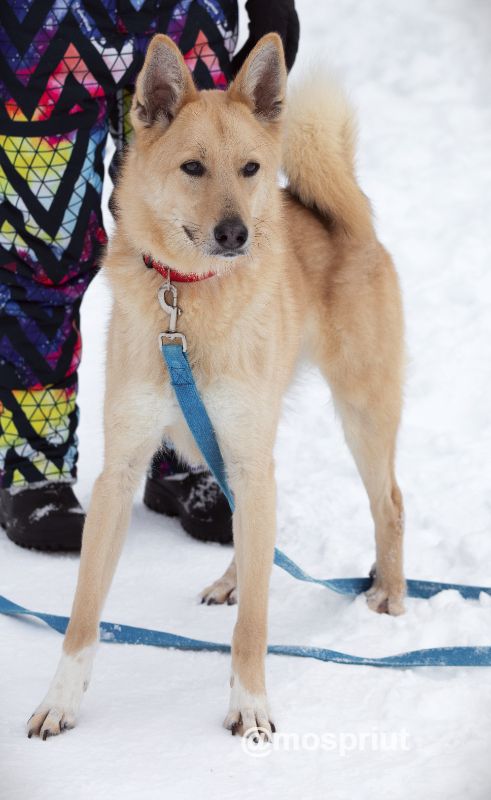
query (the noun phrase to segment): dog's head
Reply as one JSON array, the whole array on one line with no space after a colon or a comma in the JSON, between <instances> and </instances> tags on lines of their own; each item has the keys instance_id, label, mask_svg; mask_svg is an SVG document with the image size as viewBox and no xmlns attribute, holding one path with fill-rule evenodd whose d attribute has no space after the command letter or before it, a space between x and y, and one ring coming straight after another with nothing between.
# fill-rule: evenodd
<instances>
[{"instance_id":1,"label":"dog's head","mask_svg":"<svg viewBox=\"0 0 491 800\"><path fill-rule=\"evenodd\" d=\"M277 175L280 163L280 125L286 80L286 72L280 36L270 33L255 46L228 91L197 91L180 51L168 36L158 35L151 41L143 68L137 81L131 114L135 134L117 194L121 224L138 247L184 272L220 271L255 258L271 245L271 220L277 206Z\"/></svg>"}]
</instances>

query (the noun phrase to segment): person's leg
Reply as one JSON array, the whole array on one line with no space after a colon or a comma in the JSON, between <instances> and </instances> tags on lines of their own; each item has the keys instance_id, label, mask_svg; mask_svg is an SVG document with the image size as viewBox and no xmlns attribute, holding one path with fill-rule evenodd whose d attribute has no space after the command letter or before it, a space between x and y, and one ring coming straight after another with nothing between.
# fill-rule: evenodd
<instances>
[{"instance_id":1,"label":"person's leg","mask_svg":"<svg viewBox=\"0 0 491 800\"><path fill-rule=\"evenodd\" d=\"M237 5L235 0L220 3L182 2L173 6L166 4L159 16L150 21L143 35L138 32L142 30L142 22L133 14L124 20L129 33L134 35L140 47L142 63L149 36L157 32L168 33L181 49L197 86L201 89L226 88L231 78L230 62L237 41ZM181 463L171 448L163 446L153 457L148 471L144 494L144 503L154 511L171 516L178 516L184 529L194 537L202 540L228 543L232 541L232 515L226 499L208 471ZM112 180L116 181L125 148L131 135L129 116L133 87L131 83L118 91L110 122L115 151L109 170ZM110 200L110 207L113 214L118 212Z\"/></svg>"},{"instance_id":2,"label":"person's leg","mask_svg":"<svg viewBox=\"0 0 491 800\"><path fill-rule=\"evenodd\" d=\"M108 127L107 112L117 82L122 80L133 62L134 45L117 61L103 31L110 17L99 20L73 6L47 3L28 10L28 3L15 0L1 7L0 61L3 80L0 89L0 190L2 195L0 233L0 521L16 543L48 549L75 549L80 546L83 515L69 484L76 480L77 372L80 355L79 311L81 299L95 272L101 245L105 242L100 205L104 165L103 160Z\"/></svg>"}]
</instances>

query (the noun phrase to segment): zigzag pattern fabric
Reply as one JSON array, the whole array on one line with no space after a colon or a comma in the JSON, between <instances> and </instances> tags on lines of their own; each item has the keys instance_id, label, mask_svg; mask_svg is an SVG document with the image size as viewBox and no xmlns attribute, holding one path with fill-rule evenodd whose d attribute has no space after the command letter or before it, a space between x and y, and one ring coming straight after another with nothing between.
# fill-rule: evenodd
<instances>
[{"instance_id":1,"label":"zigzag pattern fabric","mask_svg":"<svg viewBox=\"0 0 491 800\"><path fill-rule=\"evenodd\" d=\"M199 88L225 88L230 77L230 62L237 40L237 3L233 0L85 0L2 0L0 7L0 229L0 487L23 487L37 482L75 479L77 455L77 370L81 356L80 302L96 270L106 237L102 223L101 203L105 146L109 131L116 141L116 157L110 171L113 177L130 131L128 112L135 78L142 65L147 45L154 32L167 32L180 48Z\"/></svg>"}]
</instances>

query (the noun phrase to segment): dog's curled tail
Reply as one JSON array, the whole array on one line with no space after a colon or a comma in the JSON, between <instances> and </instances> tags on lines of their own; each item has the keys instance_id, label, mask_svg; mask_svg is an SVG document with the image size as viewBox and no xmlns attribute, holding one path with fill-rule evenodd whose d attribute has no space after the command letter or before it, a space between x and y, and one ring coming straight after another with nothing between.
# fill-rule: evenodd
<instances>
[{"instance_id":1,"label":"dog's curled tail","mask_svg":"<svg viewBox=\"0 0 491 800\"><path fill-rule=\"evenodd\" d=\"M334 223L335 228L354 238L365 238L373 236L373 226L369 201L359 187L355 175L354 163L356 140L356 122L354 113L343 91L323 69L316 69L305 79L291 87L288 95L283 155L283 168L286 174L290 191L306 206L314 209L327 219Z\"/></svg>"}]
</instances>

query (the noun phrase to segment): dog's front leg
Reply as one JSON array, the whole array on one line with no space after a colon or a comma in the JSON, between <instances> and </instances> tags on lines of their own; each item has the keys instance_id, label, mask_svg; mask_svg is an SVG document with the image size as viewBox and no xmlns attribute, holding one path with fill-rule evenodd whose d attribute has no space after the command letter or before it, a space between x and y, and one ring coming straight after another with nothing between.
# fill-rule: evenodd
<instances>
[{"instance_id":1,"label":"dog's front leg","mask_svg":"<svg viewBox=\"0 0 491 800\"><path fill-rule=\"evenodd\" d=\"M246 472L233 484L236 506L233 523L238 585L238 616L232 641L232 663L230 707L224 725L234 733L247 734L254 736L270 737L275 728L270 718L265 682L265 658L267 646L267 620L269 581L273 561L275 537L275 488L274 469L272 463L266 470L252 474Z\"/></svg>"},{"instance_id":2,"label":"dog's front leg","mask_svg":"<svg viewBox=\"0 0 491 800\"><path fill-rule=\"evenodd\" d=\"M96 481L84 529L78 581L70 621L63 644L62 654L57 670L45 697L28 722L28 736L39 735L44 739L74 726L83 695L88 685L99 636L99 622L102 609L122 547L130 516L133 495L145 466L160 438L159 429L149 415L135 413L136 403L132 413L121 396L122 392L113 407L112 424L106 424L106 454L103 472Z\"/></svg>"}]
</instances>

